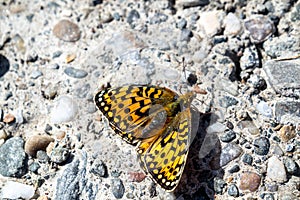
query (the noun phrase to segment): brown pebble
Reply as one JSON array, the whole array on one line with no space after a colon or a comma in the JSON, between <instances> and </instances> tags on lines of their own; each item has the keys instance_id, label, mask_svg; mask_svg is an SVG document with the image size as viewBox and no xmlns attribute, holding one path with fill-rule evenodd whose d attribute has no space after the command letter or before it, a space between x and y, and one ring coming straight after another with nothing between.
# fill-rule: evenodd
<instances>
[{"instance_id":1,"label":"brown pebble","mask_svg":"<svg viewBox=\"0 0 300 200\"><path fill-rule=\"evenodd\" d=\"M54 35L60 39L67 42L74 42L80 39L80 35L81 35L79 28L76 24L68 20L61 20L61 21L57 23L54 27L53 32Z\"/></svg>"},{"instance_id":2,"label":"brown pebble","mask_svg":"<svg viewBox=\"0 0 300 200\"><path fill-rule=\"evenodd\" d=\"M65 138L66 133L67 132L61 131L57 133L56 136L57 140L63 140L61 139Z\"/></svg>"},{"instance_id":3,"label":"brown pebble","mask_svg":"<svg viewBox=\"0 0 300 200\"><path fill-rule=\"evenodd\" d=\"M245 24L245 28L250 32L250 36L253 42L256 43L260 43L266 40L272 35L275 30L275 28L273 23L268 17L260 15L253 17L253 19L246 20L244 24Z\"/></svg>"},{"instance_id":4,"label":"brown pebble","mask_svg":"<svg viewBox=\"0 0 300 200\"><path fill-rule=\"evenodd\" d=\"M145 179L146 175L145 173L141 172L129 172L129 180L133 182L141 182Z\"/></svg>"},{"instance_id":5,"label":"brown pebble","mask_svg":"<svg viewBox=\"0 0 300 200\"><path fill-rule=\"evenodd\" d=\"M25 152L31 156L33 157L36 156L37 151L42 150L44 150L45 151L50 142L52 142L55 140L49 136L45 135L36 135L31 137L25 142Z\"/></svg>"},{"instance_id":6,"label":"brown pebble","mask_svg":"<svg viewBox=\"0 0 300 200\"><path fill-rule=\"evenodd\" d=\"M75 60L76 56L75 54L68 54L66 57L66 63L69 63Z\"/></svg>"},{"instance_id":7,"label":"brown pebble","mask_svg":"<svg viewBox=\"0 0 300 200\"><path fill-rule=\"evenodd\" d=\"M283 126L279 131L279 135L283 142L286 142L295 137L296 137L295 127L287 125Z\"/></svg>"},{"instance_id":8,"label":"brown pebble","mask_svg":"<svg viewBox=\"0 0 300 200\"><path fill-rule=\"evenodd\" d=\"M11 123L15 121L15 116L12 114L8 114L3 118L3 122L7 123Z\"/></svg>"},{"instance_id":9,"label":"brown pebble","mask_svg":"<svg viewBox=\"0 0 300 200\"><path fill-rule=\"evenodd\" d=\"M240 189L243 190L248 190L252 192L256 191L258 188L260 184L261 180L260 176L258 174L251 172L245 172L241 175L240 180Z\"/></svg>"}]
</instances>

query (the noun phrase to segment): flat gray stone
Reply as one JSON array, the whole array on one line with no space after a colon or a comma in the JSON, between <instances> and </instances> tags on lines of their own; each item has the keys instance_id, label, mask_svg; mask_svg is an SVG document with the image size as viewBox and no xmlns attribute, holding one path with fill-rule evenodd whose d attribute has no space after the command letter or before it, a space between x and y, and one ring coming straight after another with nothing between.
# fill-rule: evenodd
<instances>
[{"instance_id":1,"label":"flat gray stone","mask_svg":"<svg viewBox=\"0 0 300 200\"><path fill-rule=\"evenodd\" d=\"M264 69L268 78L268 81L275 91L285 96L294 97L300 97L300 83L299 79L300 75L300 62L298 61L268 61L263 65L263 69Z\"/></svg>"}]
</instances>

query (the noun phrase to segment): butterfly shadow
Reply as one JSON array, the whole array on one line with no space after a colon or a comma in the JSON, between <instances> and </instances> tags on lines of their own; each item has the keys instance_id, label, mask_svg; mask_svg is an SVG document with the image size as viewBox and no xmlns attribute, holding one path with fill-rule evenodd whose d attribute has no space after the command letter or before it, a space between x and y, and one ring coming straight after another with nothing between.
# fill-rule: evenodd
<instances>
[{"instance_id":1,"label":"butterfly shadow","mask_svg":"<svg viewBox=\"0 0 300 200\"><path fill-rule=\"evenodd\" d=\"M192 109L192 134L194 132L194 137L191 143L187 160L186 166L181 179L178 186L174 191L175 199L194 200L198 200L214 199L215 192L214 189L214 179L217 177L223 178L224 172L220 167L219 164L221 148L220 142L216 134L212 133L207 133L206 129L208 128L210 124L213 124L216 119L215 115L211 113L207 114L203 114L196 110ZM193 124L199 125L196 128ZM195 131L193 131L194 127Z\"/></svg>"}]
</instances>

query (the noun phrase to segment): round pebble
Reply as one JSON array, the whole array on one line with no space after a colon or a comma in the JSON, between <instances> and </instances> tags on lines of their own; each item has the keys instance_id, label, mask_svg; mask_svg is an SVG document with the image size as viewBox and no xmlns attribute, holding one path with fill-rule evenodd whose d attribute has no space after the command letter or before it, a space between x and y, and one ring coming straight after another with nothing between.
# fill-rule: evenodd
<instances>
[{"instance_id":1,"label":"round pebble","mask_svg":"<svg viewBox=\"0 0 300 200\"><path fill-rule=\"evenodd\" d=\"M225 17L224 22L225 30L224 28L224 33L225 35L229 35L233 36L237 35L241 32L242 28L242 26L240 21L236 15L232 13L227 13L229 14Z\"/></svg>"},{"instance_id":2,"label":"round pebble","mask_svg":"<svg viewBox=\"0 0 300 200\"><path fill-rule=\"evenodd\" d=\"M238 197L239 196L239 192L238 187L234 184L233 184L229 186L228 189L228 195L235 197Z\"/></svg>"},{"instance_id":3,"label":"round pebble","mask_svg":"<svg viewBox=\"0 0 300 200\"><path fill-rule=\"evenodd\" d=\"M35 188L32 186L31 186L17 182L11 181L7 181L4 186L1 190L1 194L0 195L1 199L31 199L35 193Z\"/></svg>"},{"instance_id":4,"label":"round pebble","mask_svg":"<svg viewBox=\"0 0 300 200\"><path fill-rule=\"evenodd\" d=\"M70 121L72 121L76 115L78 111L78 107L76 102L70 97L68 96L61 96L57 101L51 111L51 115L50 115L52 124L53 123L62 123Z\"/></svg>"},{"instance_id":5,"label":"round pebble","mask_svg":"<svg viewBox=\"0 0 300 200\"><path fill-rule=\"evenodd\" d=\"M83 78L87 76L89 74L85 71L80 69L77 69L73 67L67 67L64 71L65 74L73 78Z\"/></svg>"},{"instance_id":6,"label":"round pebble","mask_svg":"<svg viewBox=\"0 0 300 200\"><path fill-rule=\"evenodd\" d=\"M239 186L241 190L248 190L252 192L256 191L258 188L260 184L261 180L260 176L258 174L251 172L245 172L241 174L240 181L240 186Z\"/></svg>"},{"instance_id":7,"label":"round pebble","mask_svg":"<svg viewBox=\"0 0 300 200\"><path fill-rule=\"evenodd\" d=\"M261 137L255 140L254 141L254 152L259 155L267 155L269 151L270 145L269 139L264 137Z\"/></svg>"},{"instance_id":8,"label":"round pebble","mask_svg":"<svg viewBox=\"0 0 300 200\"><path fill-rule=\"evenodd\" d=\"M39 150L38 152L37 150L36 156L37 160L42 163L47 163L50 159L46 152L41 150Z\"/></svg>"},{"instance_id":9,"label":"round pebble","mask_svg":"<svg viewBox=\"0 0 300 200\"><path fill-rule=\"evenodd\" d=\"M55 140L49 136L45 135L35 135L26 140L25 145L25 152L29 155L35 158L37 151L41 150L45 151L50 142L52 142Z\"/></svg>"},{"instance_id":10,"label":"round pebble","mask_svg":"<svg viewBox=\"0 0 300 200\"><path fill-rule=\"evenodd\" d=\"M264 101L260 101L256 106L257 111L261 114L267 117L271 118L273 114L272 115L273 111L272 108Z\"/></svg>"},{"instance_id":11,"label":"round pebble","mask_svg":"<svg viewBox=\"0 0 300 200\"><path fill-rule=\"evenodd\" d=\"M61 20L54 26L53 30L53 34L60 39L67 42L74 42L80 39L80 36L81 34L78 26L72 22L68 20Z\"/></svg>"},{"instance_id":12,"label":"round pebble","mask_svg":"<svg viewBox=\"0 0 300 200\"><path fill-rule=\"evenodd\" d=\"M36 70L32 72L31 73L30 77L33 79L36 79L42 76L43 74L41 71L37 70Z\"/></svg>"}]
</instances>

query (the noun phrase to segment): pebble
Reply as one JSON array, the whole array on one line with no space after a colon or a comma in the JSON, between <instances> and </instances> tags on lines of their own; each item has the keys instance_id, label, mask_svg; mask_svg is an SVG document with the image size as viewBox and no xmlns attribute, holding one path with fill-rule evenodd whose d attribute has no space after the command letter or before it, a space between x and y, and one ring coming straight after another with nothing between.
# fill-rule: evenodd
<instances>
[{"instance_id":1,"label":"pebble","mask_svg":"<svg viewBox=\"0 0 300 200\"><path fill-rule=\"evenodd\" d=\"M281 161L275 156L273 156L268 159L267 170L267 178L271 179L271 181L276 181L278 183L283 183L287 181L287 177L286 170L282 161Z\"/></svg>"},{"instance_id":2,"label":"pebble","mask_svg":"<svg viewBox=\"0 0 300 200\"><path fill-rule=\"evenodd\" d=\"M263 155L267 155L269 151L270 145L269 139L264 137L260 137L260 138L254 140L254 152L257 154L262 156Z\"/></svg>"},{"instance_id":3,"label":"pebble","mask_svg":"<svg viewBox=\"0 0 300 200\"><path fill-rule=\"evenodd\" d=\"M288 55L297 55L297 51L299 51L299 48L300 38L298 37L293 36L289 34L284 34L280 36L272 38L272 40L268 40L263 43L263 47L265 50L266 54L272 58L288 57ZM280 60L279 64L281 62Z\"/></svg>"},{"instance_id":4,"label":"pebble","mask_svg":"<svg viewBox=\"0 0 300 200\"><path fill-rule=\"evenodd\" d=\"M33 71L32 70L30 77L32 79L36 79L44 75L43 74L41 71L37 70Z\"/></svg>"},{"instance_id":5,"label":"pebble","mask_svg":"<svg viewBox=\"0 0 300 200\"><path fill-rule=\"evenodd\" d=\"M140 18L140 15L138 11L134 9L132 9L129 13L127 17L127 23L131 24L136 21Z\"/></svg>"},{"instance_id":6,"label":"pebble","mask_svg":"<svg viewBox=\"0 0 300 200\"><path fill-rule=\"evenodd\" d=\"M74 199L80 199L80 195L83 189L86 185L86 169L84 164L81 165L80 161L77 159L70 164L68 166L59 177L57 180L56 189L56 191L53 199L59 200ZM86 162L86 157L83 158L85 159L81 161L84 163Z\"/></svg>"},{"instance_id":7,"label":"pebble","mask_svg":"<svg viewBox=\"0 0 300 200\"><path fill-rule=\"evenodd\" d=\"M38 162L32 162L28 167L29 171L34 172L32 173L37 173L38 172L38 168L39 170L41 166L40 165Z\"/></svg>"},{"instance_id":8,"label":"pebble","mask_svg":"<svg viewBox=\"0 0 300 200\"><path fill-rule=\"evenodd\" d=\"M286 142L296 137L296 134L295 127L289 125L285 125L281 127L279 131L278 135L283 142Z\"/></svg>"},{"instance_id":9,"label":"pebble","mask_svg":"<svg viewBox=\"0 0 300 200\"><path fill-rule=\"evenodd\" d=\"M239 165L235 165L231 167L228 171L230 173L235 173L239 171L240 171L240 169Z\"/></svg>"},{"instance_id":10,"label":"pebble","mask_svg":"<svg viewBox=\"0 0 300 200\"><path fill-rule=\"evenodd\" d=\"M271 107L269 107L268 103L264 101L260 101L260 102L256 104L256 110L261 114L266 117L271 118L273 114L272 115L273 111Z\"/></svg>"},{"instance_id":11,"label":"pebble","mask_svg":"<svg viewBox=\"0 0 300 200\"><path fill-rule=\"evenodd\" d=\"M149 23L152 24L159 24L168 20L168 15L166 15L162 13L155 13L153 17L151 17Z\"/></svg>"},{"instance_id":12,"label":"pebble","mask_svg":"<svg viewBox=\"0 0 300 200\"><path fill-rule=\"evenodd\" d=\"M247 164L251 166L253 161L253 157L249 154L245 153L242 158L243 163Z\"/></svg>"},{"instance_id":13,"label":"pebble","mask_svg":"<svg viewBox=\"0 0 300 200\"><path fill-rule=\"evenodd\" d=\"M251 172L245 172L241 174L240 180L240 184L239 188L242 190L248 190L252 192L255 192L258 188L260 184L261 180L261 178L258 174Z\"/></svg>"},{"instance_id":14,"label":"pebble","mask_svg":"<svg viewBox=\"0 0 300 200\"><path fill-rule=\"evenodd\" d=\"M47 163L50 159L46 152L41 150L39 150L38 152L37 150L36 156L37 160L42 163Z\"/></svg>"},{"instance_id":15,"label":"pebble","mask_svg":"<svg viewBox=\"0 0 300 200\"><path fill-rule=\"evenodd\" d=\"M293 100L289 101L290 100L286 100L282 101L277 101L275 105L275 111L274 111L276 119L282 123L283 124L290 123L297 124L300 120L300 114L299 109L300 105L300 101Z\"/></svg>"},{"instance_id":16,"label":"pebble","mask_svg":"<svg viewBox=\"0 0 300 200\"><path fill-rule=\"evenodd\" d=\"M65 74L73 78L83 78L87 76L88 74L85 70L77 69L73 67L67 67L64 71Z\"/></svg>"},{"instance_id":17,"label":"pebble","mask_svg":"<svg viewBox=\"0 0 300 200\"><path fill-rule=\"evenodd\" d=\"M214 191L218 194L222 194L223 192L223 190L226 184L226 182L222 179L218 177L217 177L215 178L214 179Z\"/></svg>"},{"instance_id":18,"label":"pebble","mask_svg":"<svg viewBox=\"0 0 300 200\"><path fill-rule=\"evenodd\" d=\"M1 196L0 194L1 199L24 199L28 200L32 198L35 192L35 188L32 186L13 181L7 181L1 190Z\"/></svg>"},{"instance_id":19,"label":"pebble","mask_svg":"<svg viewBox=\"0 0 300 200\"><path fill-rule=\"evenodd\" d=\"M234 197L238 197L239 196L239 192L238 187L234 184L228 186L228 192L227 190L228 194L229 195Z\"/></svg>"},{"instance_id":20,"label":"pebble","mask_svg":"<svg viewBox=\"0 0 300 200\"><path fill-rule=\"evenodd\" d=\"M242 70L250 69L254 69L255 68L260 67L260 60L256 46L252 45L252 46L245 48L245 49L242 56L240 60L240 66Z\"/></svg>"},{"instance_id":21,"label":"pebble","mask_svg":"<svg viewBox=\"0 0 300 200\"><path fill-rule=\"evenodd\" d=\"M269 84L275 89L275 91L285 96L295 97L299 98L300 96L300 95L298 80L300 76L300 64L296 62L292 61L267 61L264 65L263 63L263 68L267 76Z\"/></svg>"},{"instance_id":22,"label":"pebble","mask_svg":"<svg viewBox=\"0 0 300 200\"><path fill-rule=\"evenodd\" d=\"M108 175L107 171L107 167L106 166L102 160L97 159L97 160L94 161L91 168L90 172L101 177L107 177Z\"/></svg>"},{"instance_id":23,"label":"pebble","mask_svg":"<svg viewBox=\"0 0 300 200\"><path fill-rule=\"evenodd\" d=\"M252 135L258 135L260 132L258 128L256 126L252 120L246 120L238 122L237 126L244 132L246 133L250 133Z\"/></svg>"},{"instance_id":24,"label":"pebble","mask_svg":"<svg viewBox=\"0 0 300 200\"><path fill-rule=\"evenodd\" d=\"M198 21L198 25L204 30L205 34L209 37L211 37L217 34L221 29L221 20L219 16L220 14L220 12L216 11L209 11L207 12L203 12L200 14L200 18Z\"/></svg>"},{"instance_id":25,"label":"pebble","mask_svg":"<svg viewBox=\"0 0 300 200\"><path fill-rule=\"evenodd\" d=\"M146 174L143 172L129 172L129 180L133 182L141 182L146 178Z\"/></svg>"},{"instance_id":26,"label":"pebble","mask_svg":"<svg viewBox=\"0 0 300 200\"><path fill-rule=\"evenodd\" d=\"M54 26L53 30L53 34L60 39L67 42L74 42L80 39L81 33L78 26L74 23L68 20L61 20Z\"/></svg>"},{"instance_id":27,"label":"pebble","mask_svg":"<svg viewBox=\"0 0 300 200\"><path fill-rule=\"evenodd\" d=\"M9 65L10 67L9 61L4 55L0 54L0 77L4 76L9 70Z\"/></svg>"},{"instance_id":28,"label":"pebble","mask_svg":"<svg viewBox=\"0 0 300 200\"><path fill-rule=\"evenodd\" d=\"M204 6L209 4L209 0L177 0L176 2L176 6L177 5L184 8L196 7L200 6Z\"/></svg>"},{"instance_id":29,"label":"pebble","mask_svg":"<svg viewBox=\"0 0 300 200\"><path fill-rule=\"evenodd\" d=\"M181 30L185 29L187 25L187 20L183 18L182 18L177 22L176 27L179 28Z\"/></svg>"},{"instance_id":30,"label":"pebble","mask_svg":"<svg viewBox=\"0 0 300 200\"><path fill-rule=\"evenodd\" d=\"M68 54L66 57L65 61L66 63L70 63L75 60L76 56L76 54Z\"/></svg>"},{"instance_id":31,"label":"pebble","mask_svg":"<svg viewBox=\"0 0 300 200\"><path fill-rule=\"evenodd\" d=\"M62 147L57 146L59 147L54 147L51 152L49 156L51 160L52 161L58 164L62 164L63 163L68 159L70 155L70 151L66 148Z\"/></svg>"},{"instance_id":32,"label":"pebble","mask_svg":"<svg viewBox=\"0 0 300 200\"><path fill-rule=\"evenodd\" d=\"M234 36L238 35L241 31L242 30L242 26L240 21L236 15L230 12L231 13L228 13L224 20L224 28L225 26L224 33L225 35Z\"/></svg>"},{"instance_id":33,"label":"pebble","mask_svg":"<svg viewBox=\"0 0 300 200\"><path fill-rule=\"evenodd\" d=\"M15 116L14 115L9 113L10 114L5 115L3 119L3 122L7 123L11 123L15 121Z\"/></svg>"},{"instance_id":34,"label":"pebble","mask_svg":"<svg viewBox=\"0 0 300 200\"><path fill-rule=\"evenodd\" d=\"M77 104L71 97L67 96L61 96L56 102L54 107L52 108L50 117L52 123L62 123L72 121L75 117L78 111L78 106Z\"/></svg>"},{"instance_id":35,"label":"pebble","mask_svg":"<svg viewBox=\"0 0 300 200\"><path fill-rule=\"evenodd\" d=\"M45 86L46 87L42 90L42 94L44 98L49 99L54 99L56 97L57 93L57 86L50 83L49 84Z\"/></svg>"},{"instance_id":36,"label":"pebble","mask_svg":"<svg viewBox=\"0 0 300 200\"><path fill-rule=\"evenodd\" d=\"M260 43L266 40L275 32L275 28L273 23L268 17L261 15L256 15L258 16L254 16L253 19L246 20L244 23L246 30L248 30L250 34L250 37L254 43Z\"/></svg>"},{"instance_id":37,"label":"pebble","mask_svg":"<svg viewBox=\"0 0 300 200\"><path fill-rule=\"evenodd\" d=\"M229 163L231 161L239 156L242 152L242 150L238 145L229 143L227 144L226 144L222 150L220 157L220 166L222 167Z\"/></svg>"},{"instance_id":38,"label":"pebble","mask_svg":"<svg viewBox=\"0 0 300 200\"><path fill-rule=\"evenodd\" d=\"M285 157L284 160L284 164L286 169L289 174L293 175L297 175L298 172L299 174L299 166L293 159L289 157Z\"/></svg>"},{"instance_id":39,"label":"pebble","mask_svg":"<svg viewBox=\"0 0 300 200\"><path fill-rule=\"evenodd\" d=\"M60 51L55 51L52 55L53 60L55 58L57 58L61 56L63 52L59 50Z\"/></svg>"},{"instance_id":40,"label":"pebble","mask_svg":"<svg viewBox=\"0 0 300 200\"><path fill-rule=\"evenodd\" d=\"M116 199L121 199L123 196L125 192L125 189L122 181L120 180L122 179L117 178L113 178L111 182L111 189L112 193Z\"/></svg>"},{"instance_id":41,"label":"pebble","mask_svg":"<svg viewBox=\"0 0 300 200\"><path fill-rule=\"evenodd\" d=\"M26 165L26 161L27 159L26 154L23 148L24 142L22 138L18 137L13 137L9 139L4 143L4 144L0 146L0 174L4 176L11 177L16 177L20 178L21 177L25 174L27 170Z\"/></svg>"},{"instance_id":42,"label":"pebble","mask_svg":"<svg viewBox=\"0 0 300 200\"><path fill-rule=\"evenodd\" d=\"M45 151L50 142L54 142L54 139L47 135L33 135L35 136L31 136L30 138L26 140L25 145L25 152L29 155L35 158L37 151L41 150Z\"/></svg>"},{"instance_id":43,"label":"pebble","mask_svg":"<svg viewBox=\"0 0 300 200\"><path fill-rule=\"evenodd\" d=\"M226 143L230 142L236 138L236 132L235 132L232 130L227 130L221 137L220 135L220 140L223 142L228 142Z\"/></svg>"}]
</instances>

